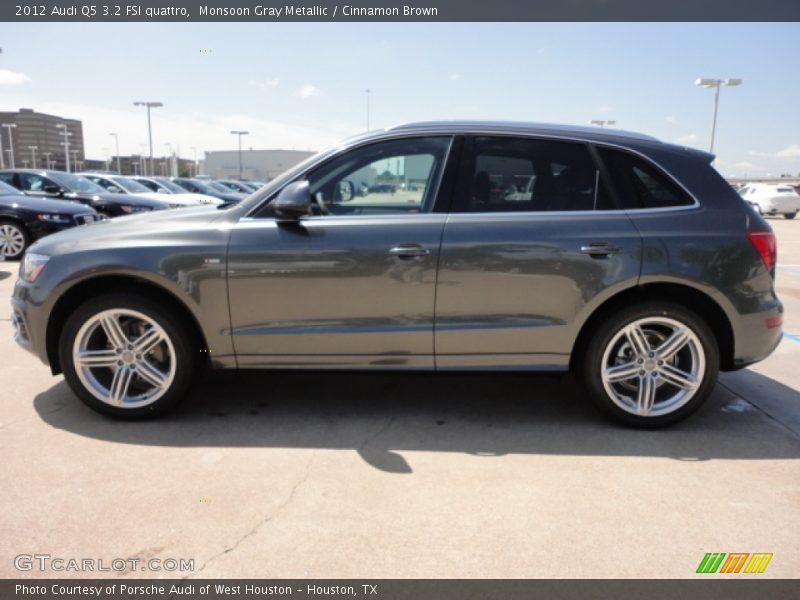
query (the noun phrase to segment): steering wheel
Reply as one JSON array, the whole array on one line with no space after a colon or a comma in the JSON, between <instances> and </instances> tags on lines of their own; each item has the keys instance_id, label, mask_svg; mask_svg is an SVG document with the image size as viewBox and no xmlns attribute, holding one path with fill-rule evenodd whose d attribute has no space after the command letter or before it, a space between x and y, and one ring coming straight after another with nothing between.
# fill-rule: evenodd
<instances>
[{"instance_id":1,"label":"steering wheel","mask_svg":"<svg viewBox=\"0 0 800 600\"><path fill-rule=\"evenodd\" d=\"M322 199L322 192L315 193L317 194L312 194L312 198L314 203L319 210L320 215L327 215L331 214L329 210Z\"/></svg>"}]
</instances>

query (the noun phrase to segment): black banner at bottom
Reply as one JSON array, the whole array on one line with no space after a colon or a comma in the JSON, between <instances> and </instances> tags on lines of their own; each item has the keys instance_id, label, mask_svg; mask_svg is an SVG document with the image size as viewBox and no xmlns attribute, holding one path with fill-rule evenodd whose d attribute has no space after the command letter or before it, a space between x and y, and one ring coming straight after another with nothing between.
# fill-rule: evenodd
<instances>
[{"instance_id":1,"label":"black banner at bottom","mask_svg":"<svg viewBox=\"0 0 800 600\"><path fill-rule=\"evenodd\" d=\"M649 600L668 598L715 600L750 600L798 598L798 580L757 579L737 577L712 579L713 575L707 579L677 580L416 580L409 579L391 580L280 580L133 580L97 579L93 580L63 579L0 580L0 599L96 600L260 600L356 598L367 598L375 600L422 600L426 599L447 600L494 599L501 600L544 599L573 600L603 599L624 600L628 599Z\"/></svg>"}]
</instances>

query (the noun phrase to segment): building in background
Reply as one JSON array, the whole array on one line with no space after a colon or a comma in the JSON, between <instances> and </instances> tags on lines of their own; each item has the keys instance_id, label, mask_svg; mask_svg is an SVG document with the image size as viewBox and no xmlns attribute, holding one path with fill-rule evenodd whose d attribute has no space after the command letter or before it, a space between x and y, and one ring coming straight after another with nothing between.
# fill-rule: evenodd
<instances>
[{"instance_id":1,"label":"building in background","mask_svg":"<svg viewBox=\"0 0 800 600\"><path fill-rule=\"evenodd\" d=\"M0 125L12 123L15 127L0 127L0 141L2 145L4 167L11 167L10 149L13 144L13 165L18 168L30 167L66 170L66 163L64 143L64 128L57 127L62 124L69 134L70 167L72 171L80 170L84 165L85 157L82 121L73 119L66 119L58 116L35 112L31 109L23 108L16 112L0 112Z\"/></svg>"},{"instance_id":2,"label":"building in background","mask_svg":"<svg viewBox=\"0 0 800 600\"><path fill-rule=\"evenodd\" d=\"M289 150L256 150L250 149L242 151L242 175L243 179L262 180L270 180L314 154L314 152ZM239 177L239 153L236 149L229 151L206 151L201 173L215 178L230 178L235 179Z\"/></svg>"}]
</instances>

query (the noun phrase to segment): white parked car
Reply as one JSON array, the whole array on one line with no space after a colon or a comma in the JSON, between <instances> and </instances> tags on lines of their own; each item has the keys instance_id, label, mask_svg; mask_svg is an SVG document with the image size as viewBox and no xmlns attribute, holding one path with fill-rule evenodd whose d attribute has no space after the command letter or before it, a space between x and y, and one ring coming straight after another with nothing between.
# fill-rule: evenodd
<instances>
[{"instance_id":1,"label":"white parked car","mask_svg":"<svg viewBox=\"0 0 800 600\"><path fill-rule=\"evenodd\" d=\"M186 190L180 186L164 178L158 178L139 176L134 176L130 178L148 188L150 191L162 194L175 194L179 195L183 198L194 200L201 204L220 204L222 201L218 198L203 194L193 193Z\"/></svg>"},{"instance_id":2,"label":"white parked car","mask_svg":"<svg viewBox=\"0 0 800 600\"><path fill-rule=\"evenodd\" d=\"M739 194L762 215L774 215L781 214L788 219L794 219L800 209L800 195L791 185L785 184L749 183L739 190Z\"/></svg>"},{"instance_id":3,"label":"white parked car","mask_svg":"<svg viewBox=\"0 0 800 600\"><path fill-rule=\"evenodd\" d=\"M189 206L195 206L201 204L199 200L182 196L177 196L155 192L149 189L140 183L130 178L124 176L112 174L85 172L80 175L105 188L108 192L126 194L133 194L140 197L143 197L162 202L171 208L177 208Z\"/></svg>"}]
</instances>

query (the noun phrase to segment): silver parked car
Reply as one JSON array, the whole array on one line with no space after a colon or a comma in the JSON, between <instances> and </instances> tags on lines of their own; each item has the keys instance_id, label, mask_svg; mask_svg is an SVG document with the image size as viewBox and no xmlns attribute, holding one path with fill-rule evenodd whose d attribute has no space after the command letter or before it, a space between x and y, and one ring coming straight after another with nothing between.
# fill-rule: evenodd
<instances>
[{"instance_id":1,"label":"silver parked car","mask_svg":"<svg viewBox=\"0 0 800 600\"><path fill-rule=\"evenodd\" d=\"M138 418L161 414L183 398L203 363L220 368L458 371L573 371L583 380L589 397L612 417L633 426L656 427L674 423L698 409L713 389L719 370L738 369L767 357L781 340L782 306L774 291L776 248L772 230L711 167L712 155L635 134L586 128L498 122L415 123L353 138L298 165L240 203L135 216L59 233L35 243L25 257L12 299L17 341L66 378L73 391L92 408L113 417Z\"/></svg>"}]
</instances>

